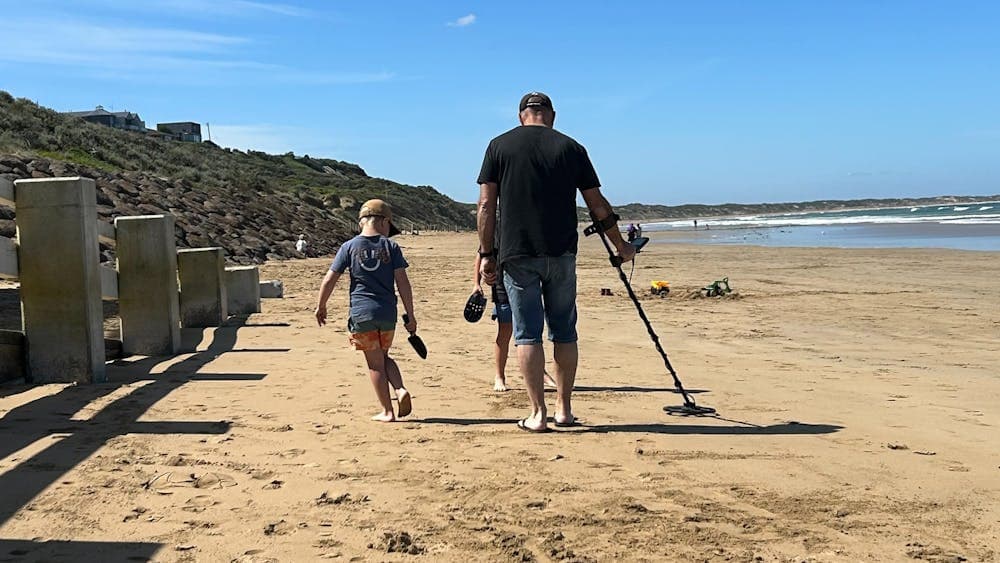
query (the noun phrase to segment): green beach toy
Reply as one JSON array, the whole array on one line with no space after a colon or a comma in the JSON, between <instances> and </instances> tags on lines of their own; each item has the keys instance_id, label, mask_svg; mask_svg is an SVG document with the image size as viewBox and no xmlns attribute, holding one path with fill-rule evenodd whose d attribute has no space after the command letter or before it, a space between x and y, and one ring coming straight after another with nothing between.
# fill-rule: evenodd
<instances>
[{"instance_id":1,"label":"green beach toy","mask_svg":"<svg viewBox=\"0 0 1000 563\"><path fill-rule=\"evenodd\" d=\"M702 288L701 291L705 292L706 297L720 296L726 294L728 294L732 292L728 282L728 277L724 277L723 279L714 281L714 282Z\"/></svg>"}]
</instances>

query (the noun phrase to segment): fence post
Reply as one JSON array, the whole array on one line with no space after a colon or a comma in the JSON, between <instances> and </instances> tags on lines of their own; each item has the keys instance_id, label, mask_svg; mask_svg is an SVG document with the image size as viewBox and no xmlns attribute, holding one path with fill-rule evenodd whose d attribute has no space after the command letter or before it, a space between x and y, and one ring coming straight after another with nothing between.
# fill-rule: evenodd
<instances>
[{"instance_id":1,"label":"fence post","mask_svg":"<svg viewBox=\"0 0 1000 563\"><path fill-rule=\"evenodd\" d=\"M106 377L97 229L96 188L94 180L78 177L16 180L15 185L19 255L19 272L23 327L27 349L27 376L35 383L70 382L89 383L106 381Z\"/></svg>"},{"instance_id":2,"label":"fence post","mask_svg":"<svg viewBox=\"0 0 1000 563\"><path fill-rule=\"evenodd\" d=\"M182 328L199 328L221 326L228 318L226 289L225 282L223 249L219 247L183 249L177 251L177 259L180 284L180 320Z\"/></svg>"},{"instance_id":3,"label":"fence post","mask_svg":"<svg viewBox=\"0 0 1000 563\"><path fill-rule=\"evenodd\" d=\"M259 271L257 266L234 266L225 268L228 313L232 315L241 315L261 312L260 300L261 296L259 277Z\"/></svg>"},{"instance_id":4,"label":"fence post","mask_svg":"<svg viewBox=\"0 0 1000 563\"><path fill-rule=\"evenodd\" d=\"M172 355L180 351L180 322L177 271L178 256L175 242L174 219L172 215L119 217L115 219L116 235L116 250L118 273L119 307L123 353L127 355Z\"/></svg>"}]
</instances>

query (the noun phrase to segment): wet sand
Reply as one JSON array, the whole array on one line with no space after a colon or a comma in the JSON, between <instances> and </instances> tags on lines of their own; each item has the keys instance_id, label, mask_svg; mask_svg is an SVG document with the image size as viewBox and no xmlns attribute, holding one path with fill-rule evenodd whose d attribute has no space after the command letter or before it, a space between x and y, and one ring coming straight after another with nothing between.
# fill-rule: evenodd
<instances>
[{"instance_id":1,"label":"wet sand","mask_svg":"<svg viewBox=\"0 0 1000 563\"><path fill-rule=\"evenodd\" d=\"M526 413L527 397L515 372L510 393L493 393L490 318L469 325L462 318L476 243L472 234L433 234L399 238L411 267L420 331L431 355L420 361L398 333L394 351L414 400L413 415L389 426L368 421L377 406L358 353L347 347L345 282L331 299L331 326L318 329L312 318L316 290L328 258L267 264L262 277L284 279L286 298L264 301L264 312L231 326L184 334L199 351L174 358L132 358L111 367L112 384L86 386L0 387L0 560L115 561L632 561L988 561L1000 558L1000 344L1000 253L933 250L802 249L650 244L632 275L641 302L686 387L698 402L718 409L718 417L669 417L661 408L681 401L598 240L584 239L578 264L581 361L575 408L585 425L538 436L517 430L514 422ZM737 294L721 298L700 298L697 288L726 275ZM648 283L668 279L673 290L664 298L648 295Z\"/></svg>"}]
</instances>

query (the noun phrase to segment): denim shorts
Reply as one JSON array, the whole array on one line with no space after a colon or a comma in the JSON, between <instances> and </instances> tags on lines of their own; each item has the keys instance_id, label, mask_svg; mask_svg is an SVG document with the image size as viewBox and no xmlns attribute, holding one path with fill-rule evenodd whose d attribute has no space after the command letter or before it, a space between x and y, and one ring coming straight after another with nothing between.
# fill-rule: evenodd
<instances>
[{"instance_id":1,"label":"denim shorts","mask_svg":"<svg viewBox=\"0 0 1000 563\"><path fill-rule=\"evenodd\" d=\"M500 323L512 323L513 321L511 306L509 303L496 303L495 301L492 315L492 319Z\"/></svg>"},{"instance_id":2,"label":"denim shorts","mask_svg":"<svg viewBox=\"0 0 1000 563\"><path fill-rule=\"evenodd\" d=\"M515 345L541 344L543 327L547 322L549 340L556 343L569 343L577 341L576 323L577 319L576 302L576 264L575 255L568 254L558 257L527 257L510 259L504 262L504 283L509 299L513 317Z\"/></svg>"},{"instance_id":3,"label":"denim shorts","mask_svg":"<svg viewBox=\"0 0 1000 563\"><path fill-rule=\"evenodd\" d=\"M492 299L494 306L492 316L492 320L502 323L512 323L512 314L509 299L505 289L501 271L498 282L491 286Z\"/></svg>"}]
</instances>

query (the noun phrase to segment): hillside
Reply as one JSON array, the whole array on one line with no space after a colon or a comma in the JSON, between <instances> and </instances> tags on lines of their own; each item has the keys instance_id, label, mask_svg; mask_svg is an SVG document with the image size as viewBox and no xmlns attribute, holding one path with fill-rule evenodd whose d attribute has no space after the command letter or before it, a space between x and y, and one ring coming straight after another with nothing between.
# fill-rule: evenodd
<instances>
[{"instance_id":1,"label":"hillside","mask_svg":"<svg viewBox=\"0 0 1000 563\"><path fill-rule=\"evenodd\" d=\"M211 244L226 247L233 260L243 262L296 255L290 244L300 231L309 234L315 252L326 254L352 235L358 210L362 201L377 196L392 202L401 229L474 228L475 220L467 204L459 204L429 186L411 186L368 176L360 166L338 160L225 149L210 143L181 143L96 125L56 112L0 91L0 174L10 179L78 174L97 179L101 214L109 218L119 215L170 211L178 217L178 245L185 247ZM12 218L10 210L2 214L5 221Z\"/></svg>"}]
</instances>

